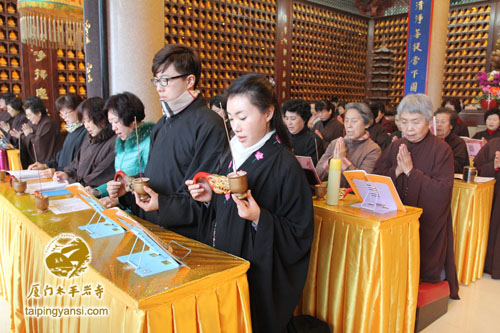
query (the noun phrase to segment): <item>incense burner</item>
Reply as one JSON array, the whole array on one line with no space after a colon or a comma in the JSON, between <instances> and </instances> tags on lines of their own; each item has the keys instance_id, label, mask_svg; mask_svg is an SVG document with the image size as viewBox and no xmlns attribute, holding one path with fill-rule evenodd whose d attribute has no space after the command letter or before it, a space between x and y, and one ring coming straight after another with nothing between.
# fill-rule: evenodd
<instances>
[{"instance_id":1,"label":"incense burner","mask_svg":"<svg viewBox=\"0 0 500 333\"><path fill-rule=\"evenodd\" d=\"M135 178L132 182L133 189L139 196L139 200L143 201L149 198L149 196L144 189L144 185L149 187L150 183L150 179L148 178L142 177L140 178Z\"/></svg>"},{"instance_id":2,"label":"incense burner","mask_svg":"<svg viewBox=\"0 0 500 333\"><path fill-rule=\"evenodd\" d=\"M49 206L49 198L47 195L43 195L39 193L36 193L35 196L35 206L38 210L38 213L43 213L47 211Z\"/></svg>"},{"instance_id":3,"label":"incense burner","mask_svg":"<svg viewBox=\"0 0 500 333\"><path fill-rule=\"evenodd\" d=\"M243 199L247 197L248 184L247 179L247 173L244 171L238 171L228 174L229 186L230 191L236 195L239 199Z\"/></svg>"},{"instance_id":4,"label":"incense burner","mask_svg":"<svg viewBox=\"0 0 500 333\"><path fill-rule=\"evenodd\" d=\"M27 185L26 181L19 180L17 179L13 179L11 182L11 184L14 190L16 191L17 195L23 195L27 187Z\"/></svg>"},{"instance_id":5,"label":"incense burner","mask_svg":"<svg viewBox=\"0 0 500 333\"><path fill-rule=\"evenodd\" d=\"M227 177L225 176L214 174L209 174L205 172L200 172L196 174L193 178L194 184L198 183L199 179L203 178L206 180L213 191L218 194L225 194L234 193L238 198L242 199L247 197L246 190L247 192L248 186L247 179L245 171L236 171L238 172L229 173Z\"/></svg>"}]
</instances>

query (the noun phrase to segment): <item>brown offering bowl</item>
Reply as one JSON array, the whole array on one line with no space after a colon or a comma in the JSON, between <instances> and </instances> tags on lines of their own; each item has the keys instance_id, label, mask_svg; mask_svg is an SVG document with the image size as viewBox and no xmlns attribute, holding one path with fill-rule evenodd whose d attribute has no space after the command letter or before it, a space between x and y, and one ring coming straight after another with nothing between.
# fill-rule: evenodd
<instances>
[{"instance_id":1,"label":"brown offering bowl","mask_svg":"<svg viewBox=\"0 0 500 333\"><path fill-rule=\"evenodd\" d=\"M143 178L138 178L134 179L132 183L134 191L139 195L139 200L143 201L150 197L149 196L144 190L144 186L148 186L149 187L150 182L150 178L141 177Z\"/></svg>"},{"instance_id":2,"label":"brown offering bowl","mask_svg":"<svg viewBox=\"0 0 500 333\"><path fill-rule=\"evenodd\" d=\"M229 186L230 191L236 195L239 199L243 199L247 197L247 193L248 185L247 181L246 172L244 171L236 171L238 172L233 172L227 175Z\"/></svg>"},{"instance_id":3,"label":"brown offering bowl","mask_svg":"<svg viewBox=\"0 0 500 333\"><path fill-rule=\"evenodd\" d=\"M315 193L317 201L318 200L323 200L326 194L327 190L327 186L324 184L317 184L313 186L315 187Z\"/></svg>"},{"instance_id":4,"label":"brown offering bowl","mask_svg":"<svg viewBox=\"0 0 500 333\"><path fill-rule=\"evenodd\" d=\"M7 175L6 170L0 170L0 182L3 182L5 180L6 176Z\"/></svg>"},{"instance_id":5,"label":"brown offering bowl","mask_svg":"<svg viewBox=\"0 0 500 333\"><path fill-rule=\"evenodd\" d=\"M27 185L26 181L15 180L12 182L12 186L15 191L16 191L17 195L22 195L25 191L27 187Z\"/></svg>"},{"instance_id":6,"label":"brown offering bowl","mask_svg":"<svg viewBox=\"0 0 500 333\"><path fill-rule=\"evenodd\" d=\"M49 197L45 195L40 194L36 194L35 197L35 206L38 210L38 213L42 213L46 212L49 206Z\"/></svg>"}]
</instances>

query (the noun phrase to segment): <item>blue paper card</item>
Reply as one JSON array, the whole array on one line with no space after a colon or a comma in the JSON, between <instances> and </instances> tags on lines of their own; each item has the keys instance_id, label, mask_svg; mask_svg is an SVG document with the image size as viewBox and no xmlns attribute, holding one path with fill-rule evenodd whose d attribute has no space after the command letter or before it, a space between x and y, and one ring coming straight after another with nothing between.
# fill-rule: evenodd
<instances>
[{"instance_id":1,"label":"blue paper card","mask_svg":"<svg viewBox=\"0 0 500 333\"><path fill-rule=\"evenodd\" d=\"M96 224L96 223L78 227L79 229L87 231L91 237L95 239L98 238L106 237L115 235L125 233L125 231L121 226L114 222L110 221L105 221Z\"/></svg>"},{"instance_id":2,"label":"blue paper card","mask_svg":"<svg viewBox=\"0 0 500 333\"><path fill-rule=\"evenodd\" d=\"M117 258L120 262L125 263L130 262L137 267L140 262L140 266L135 270L135 273L142 277L144 277L174 269L180 266L174 259L169 256L165 254L157 254L156 252L149 250L127 255L121 256Z\"/></svg>"},{"instance_id":3,"label":"blue paper card","mask_svg":"<svg viewBox=\"0 0 500 333\"><path fill-rule=\"evenodd\" d=\"M60 196L70 194L72 193L65 189L61 189L63 190L45 191L43 191L42 194L51 197Z\"/></svg>"}]
</instances>

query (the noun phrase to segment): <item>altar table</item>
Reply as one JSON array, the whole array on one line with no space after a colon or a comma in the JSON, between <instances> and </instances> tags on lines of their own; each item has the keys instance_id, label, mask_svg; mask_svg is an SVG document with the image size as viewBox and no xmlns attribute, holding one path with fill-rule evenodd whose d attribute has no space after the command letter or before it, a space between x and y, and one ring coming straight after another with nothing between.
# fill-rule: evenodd
<instances>
[{"instance_id":1,"label":"altar table","mask_svg":"<svg viewBox=\"0 0 500 333\"><path fill-rule=\"evenodd\" d=\"M495 179L484 183L468 183L455 179L454 184L451 206L453 222L454 249L458 280L461 283L468 285L473 282L482 277L487 246L491 211L494 191Z\"/></svg>"},{"instance_id":2,"label":"altar table","mask_svg":"<svg viewBox=\"0 0 500 333\"><path fill-rule=\"evenodd\" d=\"M251 324L248 284L246 275L249 265L247 261L184 237L147 222L141 222L167 243L172 239L193 251L183 260L189 268L184 267L142 278L133 272L132 268L120 262L115 258L129 253L135 238L130 232L100 239L92 239L88 234L77 227L86 223L92 215L91 210L59 215L50 212L38 214L35 209L33 196L28 194L17 196L7 183L0 183L0 295L8 301L11 311L11 330L18 332L145 332L251 332ZM45 266L44 251L50 240L62 233L72 233L82 238L89 246L92 258L89 268L81 277L70 279L54 277ZM109 312L103 316L68 316L60 318L28 316L25 312L27 307L37 307L107 308ZM172 245L173 253L182 257L187 251ZM90 286L93 290L90 296L82 295L83 286ZM41 296L35 297L33 293L33 284L39 284ZM68 291L76 285L81 293L69 295ZM67 294L55 295L56 286L64 289ZM53 294L45 293L48 286L53 288ZM99 297L96 291L100 285L103 290Z\"/></svg>"},{"instance_id":3,"label":"altar table","mask_svg":"<svg viewBox=\"0 0 500 333\"><path fill-rule=\"evenodd\" d=\"M419 218L422 212L420 208L406 207L406 212L397 212L380 215L349 206L355 202L354 196L349 195L336 206L327 206L324 201L314 201L315 229L307 281L303 292L302 303L299 307L299 312L311 315L329 323L335 332L414 332L414 327L418 293L420 260L419 243Z\"/></svg>"}]
</instances>

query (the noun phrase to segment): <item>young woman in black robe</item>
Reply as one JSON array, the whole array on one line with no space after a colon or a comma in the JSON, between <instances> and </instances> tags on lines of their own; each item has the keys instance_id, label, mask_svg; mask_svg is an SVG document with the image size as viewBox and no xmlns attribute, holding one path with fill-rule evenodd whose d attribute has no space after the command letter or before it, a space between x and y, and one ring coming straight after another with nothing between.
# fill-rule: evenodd
<instances>
[{"instance_id":1,"label":"young woman in black robe","mask_svg":"<svg viewBox=\"0 0 500 333\"><path fill-rule=\"evenodd\" d=\"M291 151L288 136L277 105L274 89L264 76L253 74L242 76L232 84L228 91L227 110L235 136L230 142L234 160L227 154L219 174L227 175L233 171L233 163L236 170L246 171L249 187L247 200L240 200L234 195L215 195L205 182L195 184L190 180L186 181L191 194L195 200L208 203L199 226L199 239L204 242L217 248L249 260L251 264L248 274L253 330L257 332L279 332L286 331L286 327L300 298L307 274L310 250L314 229L312 200L308 184L303 171Z\"/></svg>"}]
</instances>

